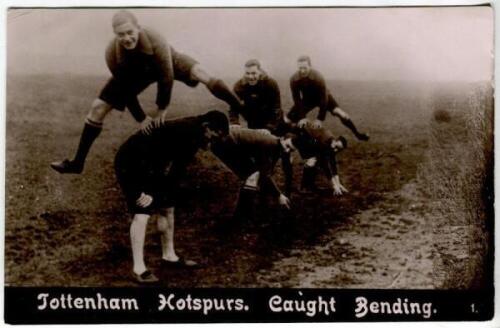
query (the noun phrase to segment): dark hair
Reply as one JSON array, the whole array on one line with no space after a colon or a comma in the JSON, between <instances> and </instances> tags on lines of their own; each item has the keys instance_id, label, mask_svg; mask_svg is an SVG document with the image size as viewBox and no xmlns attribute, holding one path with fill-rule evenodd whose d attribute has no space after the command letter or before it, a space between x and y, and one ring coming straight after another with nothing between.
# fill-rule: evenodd
<instances>
[{"instance_id":1,"label":"dark hair","mask_svg":"<svg viewBox=\"0 0 500 328\"><path fill-rule=\"evenodd\" d=\"M207 122L211 130L217 130L221 131L225 134L229 134L229 122L227 116L223 113L219 111L215 110L211 110L201 116L203 122Z\"/></svg>"},{"instance_id":2,"label":"dark hair","mask_svg":"<svg viewBox=\"0 0 500 328\"><path fill-rule=\"evenodd\" d=\"M247 61L244 66L246 67L257 66L258 69L261 69L261 65L259 61L256 59L251 59Z\"/></svg>"},{"instance_id":3,"label":"dark hair","mask_svg":"<svg viewBox=\"0 0 500 328\"><path fill-rule=\"evenodd\" d=\"M300 62L306 61L309 65L311 65L311 61L310 57L306 55L303 55L299 57L297 61Z\"/></svg>"},{"instance_id":4,"label":"dark hair","mask_svg":"<svg viewBox=\"0 0 500 328\"><path fill-rule=\"evenodd\" d=\"M347 142L346 138L341 135L336 139L339 141L343 144L343 147L344 149L347 148Z\"/></svg>"},{"instance_id":5,"label":"dark hair","mask_svg":"<svg viewBox=\"0 0 500 328\"><path fill-rule=\"evenodd\" d=\"M130 22L137 26L138 22L136 16L132 13L126 10L120 10L113 15L112 22L112 27L114 28L125 23Z\"/></svg>"}]
</instances>

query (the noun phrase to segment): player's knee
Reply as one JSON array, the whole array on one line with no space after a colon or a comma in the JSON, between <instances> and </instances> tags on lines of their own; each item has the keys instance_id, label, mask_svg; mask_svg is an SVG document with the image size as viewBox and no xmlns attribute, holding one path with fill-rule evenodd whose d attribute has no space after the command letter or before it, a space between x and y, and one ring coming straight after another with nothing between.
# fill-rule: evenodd
<instances>
[{"instance_id":1,"label":"player's knee","mask_svg":"<svg viewBox=\"0 0 500 328\"><path fill-rule=\"evenodd\" d=\"M165 219L166 224L166 228L167 230L171 229L170 230L174 228L174 219L175 221L174 213L174 209L172 206L171 208L167 208L166 213L166 221Z\"/></svg>"},{"instance_id":2,"label":"player's knee","mask_svg":"<svg viewBox=\"0 0 500 328\"><path fill-rule=\"evenodd\" d=\"M350 116L344 111L338 107L335 107L333 111L333 113L337 115L340 118L344 120L349 120L350 118Z\"/></svg>"},{"instance_id":3,"label":"player's knee","mask_svg":"<svg viewBox=\"0 0 500 328\"><path fill-rule=\"evenodd\" d=\"M97 123L102 123L107 115L111 110L111 106L105 102L99 99L95 99L87 116L87 119Z\"/></svg>"},{"instance_id":4,"label":"player's knee","mask_svg":"<svg viewBox=\"0 0 500 328\"><path fill-rule=\"evenodd\" d=\"M142 225L147 225L148 221L150 217L150 215L146 214L135 214L133 218L133 223L134 223Z\"/></svg>"},{"instance_id":5,"label":"player's knee","mask_svg":"<svg viewBox=\"0 0 500 328\"><path fill-rule=\"evenodd\" d=\"M209 80L214 80L198 63L191 68L191 78L200 82L207 85L211 81Z\"/></svg>"},{"instance_id":6,"label":"player's knee","mask_svg":"<svg viewBox=\"0 0 500 328\"><path fill-rule=\"evenodd\" d=\"M167 221L166 217L162 216L161 215L158 219L157 224L158 231L162 232L166 232L168 229Z\"/></svg>"},{"instance_id":7,"label":"player's knee","mask_svg":"<svg viewBox=\"0 0 500 328\"><path fill-rule=\"evenodd\" d=\"M168 217L172 217L173 219L174 215L174 207L170 207L166 209L166 216Z\"/></svg>"},{"instance_id":8,"label":"player's knee","mask_svg":"<svg viewBox=\"0 0 500 328\"><path fill-rule=\"evenodd\" d=\"M316 157L312 157L308 159L305 162L304 166L307 168L311 168L316 166L317 162L317 158Z\"/></svg>"}]
</instances>

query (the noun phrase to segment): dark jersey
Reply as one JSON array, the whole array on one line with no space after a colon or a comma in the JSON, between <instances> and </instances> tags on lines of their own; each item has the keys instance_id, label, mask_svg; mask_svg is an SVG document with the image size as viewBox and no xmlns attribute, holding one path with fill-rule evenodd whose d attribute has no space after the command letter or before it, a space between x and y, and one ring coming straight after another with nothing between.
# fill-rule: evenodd
<instances>
[{"instance_id":1,"label":"dark jersey","mask_svg":"<svg viewBox=\"0 0 500 328\"><path fill-rule=\"evenodd\" d=\"M143 129L130 137L120 148L115 158L115 168L119 181L127 180L127 185L132 186L136 192L140 192L141 188L157 178L164 176L167 169L173 184L183 174L186 166L194 157L199 148L203 146L203 136L204 130L201 124L200 117L191 117L172 120L156 119Z\"/></svg>"},{"instance_id":2,"label":"dark jersey","mask_svg":"<svg viewBox=\"0 0 500 328\"><path fill-rule=\"evenodd\" d=\"M298 71L290 78L290 85L294 102L294 108L290 111L289 118L295 121L305 117L307 113L316 107L319 107L318 119L323 120L325 119L326 113L328 111L332 112L333 109L338 106L335 100L327 88L323 76L318 71L311 69L310 73L306 76L301 76Z\"/></svg>"},{"instance_id":3,"label":"dark jersey","mask_svg":"<svg viewBox=\"0 0 500 328\"><path fill-rule=\"evenodd\" d=\"M328 130L324 128L313 128L307 125L305 127L296 131L298 137L295 141L296 147L302 158L306 159L316 157L325 174L329 179L338 173L335 153L331 147L331 144L334 139L333 134Z\"/></svg>"},{"instance_id":4,"label":"dark jersey","mask_svg":"<svg viewBox=\"0 0 500 328\"><path fill-rule=\"evenodd\" d=\"M251 85L246 82L244 78L239 80L234 87L234 91L243 102L243 106L239 108L231 108L230 115L231 123L237 124L239 115L242 115L247 122L250 129L264 129L274 130L282 116L280 94L278 85L274 79L264 75L259 80L256 85Z\"/></svg>"},{"instance_id":5,"label":"dark jersey","mask_svg":"<svg viewBox=\"0 0 500 328\"><path fill-rule=\"evenodd\" d=\"M191 77L191 69L197 62L189 56L178 52L168 44L162 36L149 29L140 29L137 47L132 50L126 50L121 46L116 38L111 41L106 50L106 63L113 76L101 91L99 98L121 111L126 107L130 110L135 119L140 122L144 120L145 115L136 96L153 83L157 82L157 92L156 103L159 109L165 109L170 102L174 79L181 81L190 86L196 86L198 82Z\"/></svg>"}]
</instances>

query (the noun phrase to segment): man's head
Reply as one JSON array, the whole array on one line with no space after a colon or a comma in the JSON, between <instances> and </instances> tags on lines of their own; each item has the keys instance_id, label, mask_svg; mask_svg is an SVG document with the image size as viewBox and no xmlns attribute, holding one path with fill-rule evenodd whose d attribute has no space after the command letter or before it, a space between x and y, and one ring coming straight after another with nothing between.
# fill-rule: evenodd
<instances>
[{"instance_id":1,"label":"man's head","mask_svg":"<svg viewBox=\"0 0 500 328\"><path fill-rule=\"evenodd\" d=\"M128 11L124 10L120 10L113 16L112 21L112 25L115 35L121 46L128 50L132 50L136 48L139 38L140 27L134 14Z\"/></svg>"},{"instance_id":2,"label":"man's head","mask_svg":"<svg viewBox=\"0 0 500 328\"><path fill-rule=\"evenodd\" d=\"M225 114L216 110L212 110L201 116L202 120L202 124L204 129L203 135L204 141L204 146L208 147L212 141L216 141L227 136L229 132L229 122Z\"/></svg>"},{"instance_id":3,"label":"man's head","mask_svg":"<svg viewBox=\"0 0 500 328\"><path fill-rule=\"evenodd\" d=\"M297 61L299 75L303 77L308 76L311 70L311 61L309 56L300 56Z\"/></svg>"},{"instance_id":4,"label":"man's head","mask_svg":"<svg viewBox=\"0 0 500 328\"><path fill-rule=\"evenodd\" d=\"M247 82L251 85L256 85L258 82L262 74L260 63L258 60L254 59L249 59L245 64L245 70L244 77Z\"/></svg>"},{"instance_id":5,"label":"man's head","mask_svg":"<svg viewBox=\"0 0 500 328\"><path fill-rule=\"evenodd\" d=\"M345 137L341 136L340 135L337 139L333 139L330 146L336 154L342 150L347 148L347 141Z\"/></svg>"}]
</instances>

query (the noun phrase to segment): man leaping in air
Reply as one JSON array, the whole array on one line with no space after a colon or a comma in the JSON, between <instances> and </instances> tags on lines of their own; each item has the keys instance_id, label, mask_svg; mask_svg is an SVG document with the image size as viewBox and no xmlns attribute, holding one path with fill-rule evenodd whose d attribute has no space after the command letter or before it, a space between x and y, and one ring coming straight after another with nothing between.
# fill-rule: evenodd
<instances>
[{"instance_id":1,"label":"man leaping in air","mask_svg":"<svg viewBox=\"0 0 500 328\"><path fill-rule=\"evenodd\" d=\"M350 129L357 138L357 139L367 141L369 138L368 134L359 132L347 113L341 109L326 86L323 76L316 70L312 68L309 56L300 56L297 61L298 71L290 78L290 83L294 104L293 106L285 117L286 122L298 123L301 127L305 122L306 115L315 108L319 106L319 112L316 120L312 123L314 127L320 127L325 119L328 111L334 116L338 117L344 125Z\"/></svg>"},{"instance_id":2,"label":"man leaping in air","mask_svg":"<svg viewBox=\"0 0 500 328\"><path fill-rule=\"evenodd\" d=\"M72 160L66 159L60 162L51 162L51 167L59 173L73 173L78 174L82 172L87 155L93 143L100 133L105 118L113 108L122 112L126 106L134 118L139 122L145 121L146 116L138 100L137 96L151 84L157 83L157 94L156 98L157 114L163 116L170 102L174 79L180 81L191 87L195 87L200 82L204 84L214 96L226 102L233 108L238 108L240 102L238 98L225 84L222 80L211 77L194 59L177 51L167 43L163 37L151 30L140 26L134 14L125 10L120 10L112 17L112 27L115 36L106 49L106 63L111 72L112 76L102 90L98 98L94 100L85 121L84 127L76 153Z\"/></svg>"}]
</instances>

